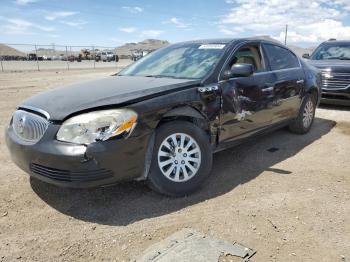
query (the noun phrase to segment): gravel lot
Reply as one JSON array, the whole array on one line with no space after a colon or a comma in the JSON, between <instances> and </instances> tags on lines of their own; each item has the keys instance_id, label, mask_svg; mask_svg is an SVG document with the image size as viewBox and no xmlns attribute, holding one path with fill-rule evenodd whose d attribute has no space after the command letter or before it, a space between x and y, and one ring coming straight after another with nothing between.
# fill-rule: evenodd
<instances>
[{"instance_id":1,"label":"gravel lot","mask_svg":"<svg viewBox=\"0 0 350 262\"><path fill-rule=\"evenodd\" d=\"M310 133L300 136L281 130L235 148L215 154L212 175L200 191L189 197L176 199L164 197L154 193L141 183L128 183L106 188L83 190L63 189L32 180L11 162L4 140L4 133L0 132L0 158L1 164L0 187L0 261L128 261L140 255L146 248L185 227L191 227L201 232L229 242L237 241L258 251L251 261L350 261L350 108L324 107L317 110L317 118ZM4 130L16 105L22 100L34 94L54 87L58 84L69 83L103 76L113 73L115 68L96 70L0 73L0 129ZM274 152L266 151L272 147L279 148Z\"/></svg>"},{"instance_id":2,"label":"gravel lot","mask_svg":"<svg viewBox=\"0 0 350 262\"><path fill-rule=\"evenodd\" d=\"M66 70L69 68L70 70L75 69L94 69L94 67L98 69L103 68L113 68L115 69L119 67L124 67L132 62L130 59L123 59L116 62L94 62L94 60L84 60L80 62L54 61L1 61L2 64L0 70L5 72L16 71L20 71L24 70L29 71L34 70L32 71L37 71L39 66L40 71L55 70Z\"/></svg>"}]
</instances>

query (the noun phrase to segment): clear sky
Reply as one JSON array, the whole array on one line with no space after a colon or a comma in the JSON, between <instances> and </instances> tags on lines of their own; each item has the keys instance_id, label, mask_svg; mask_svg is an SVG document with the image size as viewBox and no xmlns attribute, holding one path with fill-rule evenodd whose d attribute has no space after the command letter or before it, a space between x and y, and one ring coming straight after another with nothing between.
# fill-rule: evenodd
<instances>
[{"instance_id":1,"label":"clear sky","mask_svg":"<svg viewBox=\"0 0 350 262\"><path fill-rule=\"evenodd\" d=\"M285 23L289 24L289 44L295 44L303 46L313 46L329 38L350 39L350 0L219 0L104 0L12 0L0 0L0 42L9 43L24 43L78 45L92 45L117 46L127 42L137 42L147 38L163 39L172 42L205 38L232 38L256 35L270 35L279 40L283 40Z\"/></svg>"}]
</instances>

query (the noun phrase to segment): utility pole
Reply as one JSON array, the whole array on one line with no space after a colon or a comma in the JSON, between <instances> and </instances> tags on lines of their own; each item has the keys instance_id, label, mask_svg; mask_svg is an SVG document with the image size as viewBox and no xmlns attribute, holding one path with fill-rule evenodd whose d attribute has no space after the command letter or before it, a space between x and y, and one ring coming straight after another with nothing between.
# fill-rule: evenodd
<instances>
[{"instance_id":1,"label":"utility pole","mask_svg":"<svg viewBox=\"0 0 350 262\"><path fill-rule=\"evenodd\" d=\"M68 55L68 51L67 46L65 47L66 53L66 60L67 70L69 70L69 66Z\"/></svg>"},{"instance_id":2,"label":"utility pole","mask_svg":"<svg viewBox=\"0 0 350 262\"><path fill-rule=\"evenodd\" d=\"M93 66L94 70L96 67L95 62L96 64L96 57L95 46L92 46L93 56Z\"/></svg>"},{"instance_id":3,"label":"utility pole","mask_svg":"<svg viewBox=\"0 0 350 262\"><path fill-rule=\"evenodd\" d=\"M55 43L50 44L52 45L52 57L55 56L56 56L55 51Z\"/></svg>"},{"instance_id":4,"label":"utility pole","mask_svg":"<svg viewBox=\"0 0 350 262\"><path fill-rule=\"evenodd\" d=\"M3 63L3 56L0 57L1 67L1 71L4 72Z\"/></svg>"},{"instance_id":5,"label":"utility pole","mask_svg":"<svg viewBox=\"0 0 350 262\"><path fill-rule=\"evenodd\" d=\"M288 24L286 24L285 31L285 43L283 44L287 45L287 40L288 28Z\"/></svg>"},{"instance_id":6,"label":"utility pole","mask_svg":"<svg viewBox=\"0 0 350 262\"><path fill-rule=\"evenodd\" d=\"M39 64L38 57L37 44L36 46L35 44L35 50L36 58L37 68L39 72L40 70Z\"/></svg>"}]
</instances>

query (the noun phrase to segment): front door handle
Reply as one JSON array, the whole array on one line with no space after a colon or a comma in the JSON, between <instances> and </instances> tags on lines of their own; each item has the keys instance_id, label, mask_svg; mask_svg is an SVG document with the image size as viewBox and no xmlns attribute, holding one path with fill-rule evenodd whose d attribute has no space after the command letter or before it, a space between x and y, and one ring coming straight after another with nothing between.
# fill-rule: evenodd
<instances>
[{"instance_id":1,"label":"front door handle","mask_svg":"<svg viewBox=\"0 0 350 262\"><path fill-rule=\"evenodd\" d=\"M270 92L274 91L274 87L273 86L269 86L271 87L262 88L262 91L265 92Z\"/></svg>"},{"instance_id":2,"label":"front door handle","mask_svg":"<svg viewBox=\"0 0 350 262\"><path fill-rule=\"evenodd\" d=\"M302 79L298 80L295 82L298 84L303 84L304 82L304 80Z\"/></svg>"},{"instance_id":3,"label":"front door handle","mask_svg":"<svg viewBox=\"0 0 350 262\"><path fill-rule=\"evenodd\" d=\"M219 87L216 85L212 85L214 86L200 87L199 86L198 91L201 93L214 93L219 90Z\"/></svg>"}]
</instances>

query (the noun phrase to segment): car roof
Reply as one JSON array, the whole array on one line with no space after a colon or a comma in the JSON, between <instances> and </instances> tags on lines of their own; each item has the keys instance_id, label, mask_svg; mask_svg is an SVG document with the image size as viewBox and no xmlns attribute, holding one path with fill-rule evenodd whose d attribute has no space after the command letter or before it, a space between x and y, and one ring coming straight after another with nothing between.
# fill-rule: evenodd
<instances>
[{"instance_id":1,"label":"car roof","mask_svg":"<svg viewBox=\"0 0 350 262\"><path fill-rule=\"evenodd\" d=\"M296 56L297 56L297 54L287 46L280 42L270 37L262 36L253 36L255 37L235 38L230 38L210 39L206 39L190 41L179 43L176 44L188 44L192 43L207 44L229 44L235 42L238 44L243 43L247 41L256 41L261 43L272 44L288 50Z\"/></svg>"},{"instance_id":2,"label":"car roof","mask_svg":"<svg viewBox=\"0 0 350 262\"><path fill-rule=\"evenodd\" d=\"M329 40L322 43L332 44L336 44L334 45L339 44L350 44L350 40Z\"/></svg>"},{"instance_id":3,"label":"car roof","mask_svg":"<svg viewBox=\"0 0 350 262\"><path fill-rule=\"evenodd\" d=\"M184 43L188 43L188 44L192 43L209 44L226 44L231 42L235 40L236 39L221 38L219 39L201 39L188 41L177 43L179 44Z\"/></svg>"},{"instance_id":4,"label":"car roof","mask_svg":"<svg viewBox=\"0 0 350 262\"><path fill-rule=\"evenodd\" d=\"M181 42L184 43L189 44L193 43L206 44L227 44L235 42L254 41L256 41L278 45L285 47L283 44L278 41L271 38L272 39L265 39L267 38L257 36L257 37L234 38L227 38L207 39L202 39L190 41ZM178 43L176 44L180 44L182 43Z\"/></svg>"}]
</instances>

